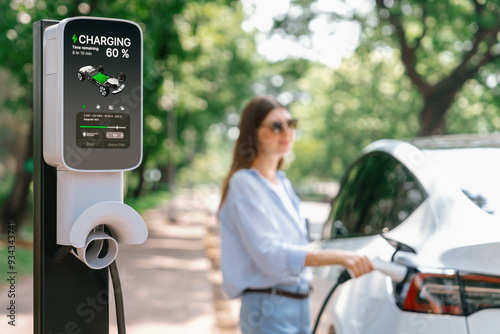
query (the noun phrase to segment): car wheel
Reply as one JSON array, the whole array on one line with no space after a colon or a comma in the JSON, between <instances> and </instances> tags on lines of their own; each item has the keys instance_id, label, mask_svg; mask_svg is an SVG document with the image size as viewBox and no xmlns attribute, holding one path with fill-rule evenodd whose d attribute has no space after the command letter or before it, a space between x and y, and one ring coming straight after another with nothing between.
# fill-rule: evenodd
<instances>
[{"instance_id":1,"label":"car wheel","mask_svg":"<svg viewBox=\"0 0 500 334\"><path fill-rule=\"evenodd\" d=\"M78 72L77 76L79 81L83 81L85 79L85 75L80 72Z\"/></svg>"},{"instance_id":2,"label":"car wheel","mask_svg":"<svg viewBox=\"0 0 500 334\"><path fill-rule=\"evenodd\" d=\"M109 88L104 86L100 86L99 88L100 94L104 97L108 95L109 93Z\"/></svg>"},{"instance_id":3,"label":"car wheel","mask_svg":"<svg viewBox=\"0 0 500 334\"><path fill-rule=\"evenodd\" d=\"M117 77L118 81L120 82L124 82L126 78L125 74L121 72L120 72Z\"/></svg>"}]
</instances>

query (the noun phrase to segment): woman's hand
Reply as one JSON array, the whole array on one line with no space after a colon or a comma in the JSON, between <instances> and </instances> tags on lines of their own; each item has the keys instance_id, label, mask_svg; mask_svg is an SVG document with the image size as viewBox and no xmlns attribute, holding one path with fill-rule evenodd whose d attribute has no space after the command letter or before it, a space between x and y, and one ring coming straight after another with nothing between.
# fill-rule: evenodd
<instances>
[{"instance_id":1,"label":"woman's hand","mask_svg":"<svg viewBox=\"0 0 500 334\"><path fill-rule=\"evenodd\" d=\"M350 252L346 252L342 265L349 269L352 276L353 274L355 278L375 270L371 262L366 255L359 255L355 253Z\"/></svg>"},{"instance_id":2,"label":"woman's hand","mask_svg":"<svg viewBox=\"0 0 500 334\"><path fill-rule=\"evenodd\" d=\"M305 266L313 266L334 265L338 264L343 266L350 270L351 274L357 277L372 271L374 268L367 256L363 255L359 255L353 252L338 250L314 250L307 253L305 261Z\"/></svg>"}]
</instances>

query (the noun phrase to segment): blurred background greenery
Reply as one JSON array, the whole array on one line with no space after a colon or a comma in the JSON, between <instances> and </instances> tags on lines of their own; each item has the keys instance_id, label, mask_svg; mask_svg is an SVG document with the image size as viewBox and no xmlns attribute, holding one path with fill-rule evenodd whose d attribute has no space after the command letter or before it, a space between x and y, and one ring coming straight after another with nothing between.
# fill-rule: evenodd
<instances>
[{"instance_id":1,"label":"blurred background greenery","mask_svg":"<svg viewBox=\"0 0 500 334\"><path fill-rule=\"evenodd\" d=\"M497 131L500 126L499 100L500 8L497 0L281 0L201 1L179 0L121 0L108 2L93 0L0 0L0 188L1 232L5 233L7 222L14 221L25 226L32 224L32 23L42 19L62 20L67 17L84 15L128 19L138 23L144 32L144 156L142 165L136 170L126 173L128 202L158 194L163 198L177 186L204 184L218 186L228 169L233 144L238 134L239 112L252 96L259 94L275 95L300 121L296 144L285 171L304 196L319 189L312 186L337 181L364 146L379 138L401 138L448 133L488 133Z\"/></svg>"}]
</instances>

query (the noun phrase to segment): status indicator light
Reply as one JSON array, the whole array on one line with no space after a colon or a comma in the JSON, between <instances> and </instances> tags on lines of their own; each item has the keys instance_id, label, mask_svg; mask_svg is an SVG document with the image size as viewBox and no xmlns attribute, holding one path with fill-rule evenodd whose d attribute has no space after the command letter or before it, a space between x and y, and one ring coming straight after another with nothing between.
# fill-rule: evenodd
<instances>
[{"instance_id":1,"label":"status indicator light","mask_svg":"<svg viewBox=\"0 0 500 334\"><path fill-rule=\"evenodd\" d=\"M81 124L80 128L97 128L106 129L111 127L108 126L82 126Z\"/></svg>"}]
</instances>

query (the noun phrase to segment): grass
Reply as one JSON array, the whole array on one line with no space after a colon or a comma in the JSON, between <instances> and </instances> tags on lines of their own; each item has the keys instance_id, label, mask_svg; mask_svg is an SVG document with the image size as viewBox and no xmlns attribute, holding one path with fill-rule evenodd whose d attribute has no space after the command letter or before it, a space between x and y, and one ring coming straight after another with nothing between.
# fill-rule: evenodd
<instances>
[{"instance_id":1,"label":"grass","mask_svg":"<svg viewBox=\"0 0 500 334\"><path fill-rule=\"evenodd\" d=\"M8 242L0 242L0 286L4 286L8 284L7 280L10 276L9 272L16 272L16 280L23 276L33 273L33 249L32 245L33 235L33 223L21 225L16 234L15 246L15 250L12 252L13 248L9 248ZM140 214L146 210L160 205L170 198L170 193L166 191L156 191L142 196L136 199L125 199L125 203L132 207ZM13 269L10 268L9 259L9 256L13 256L10 260L14 260ZM2 239L8 240L6 236L2 236ZM12 254L8 254L10 249Z\"/></svg>"}]
</instances>

